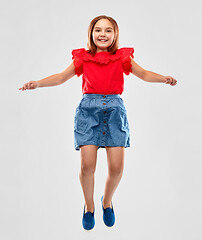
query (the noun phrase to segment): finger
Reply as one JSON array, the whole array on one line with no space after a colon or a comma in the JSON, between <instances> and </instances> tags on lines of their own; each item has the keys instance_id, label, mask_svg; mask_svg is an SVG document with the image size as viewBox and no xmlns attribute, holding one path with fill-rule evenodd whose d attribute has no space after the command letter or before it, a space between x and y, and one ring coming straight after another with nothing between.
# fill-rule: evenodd
<instances>
[{"instance_id":1,"label":"finger","mask_svg":"<svg viewBox=\"0 0 202 240\"><path fill-rule=\"evenodd\" d=\"M167 80L166 83L170 84L171 80L170 76L167 76Z\"/></svg>"},{"instance_id":2,"label":"finger","mask_svg":"<svg viewBox=\"0 0 202 240\"><path fill-rule=\"evenodd\" d=\"M169 79L165 78L165 82L163 82L167 84L168 80Z\"/></svg>"},{"instance_id":3,"label":"finger","mask_svg":"<svg viewBox=\"0 0 202 240\"><path fill-rule=\"evenodd\" d=\"M174 83L172 77L170 82L172 86L173 84Z\"/></svg>"}]
</instances>

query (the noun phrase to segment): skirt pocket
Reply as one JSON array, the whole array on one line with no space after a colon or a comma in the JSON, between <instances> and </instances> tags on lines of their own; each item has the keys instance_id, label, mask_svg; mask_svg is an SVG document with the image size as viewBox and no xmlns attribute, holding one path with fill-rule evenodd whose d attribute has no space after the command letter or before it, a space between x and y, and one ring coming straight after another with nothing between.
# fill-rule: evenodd
<instances>
[{"instance_id":1,"label":"skirt pocket","mask_svg":"<svg viewBox=\"0 0 202 240\"><path fill-rule=\"evenodd\" d=\"M121 110L120 112L120 116L121 120L120 123L120 127L122 131L129 131L129 124L127 116L127 114L126 110Z\"/></svg>"},{"instance_id":2,"label":"skirt pocket","mask_svg":"<svg viewBox=\"0 0 202 240\"><path fill-rule=\"evenodd\" d=\"M76 110L75 116L74 119L74 131L75 131L81 134L84 134L88 126L88 113L81 108L81 103Z\"/></svg>"},{"instance_id":3,"label":"skirt pocket","mask_svg":"<svg viewBox=\"0 0 202 240\"><path fill-rule=\"evenodd\" d=\"M87 127L87 123L86 120L76 118L75 121L74 125L74 129L77 133L81 133L81 134L85 133Z\"/></svg>"}]
</instances>

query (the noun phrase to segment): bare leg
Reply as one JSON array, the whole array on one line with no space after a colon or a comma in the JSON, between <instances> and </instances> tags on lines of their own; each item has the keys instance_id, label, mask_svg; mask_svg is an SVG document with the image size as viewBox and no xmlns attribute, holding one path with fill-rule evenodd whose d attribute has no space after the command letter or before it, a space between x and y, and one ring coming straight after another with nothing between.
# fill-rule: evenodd
<instances>
[{"instance_id":1,"label":"bare leg","mask_svg":"<svg viewBox=\"0 0 202 240\"><path fill-rule=\"evenodd\" d=\"M81 165L80 174L79 172L79 177L83 192L85 200L85 212L89 212L87 211L93 212L94 210L94 173L96 168L97 156L97 151L98 147L94 145L84 145L80 147Z\"/></svg>"},{"instance_id":2,"label":"bare leg","mask_svg":"<svg viewBox=\"0 0 202 240\"><path fill-rule=\"evenodd\" d=\"M113 195L121 179L123 173L124 165L124 147L106 147L107 156L108 164L108 175L106 181L104 194L103 201L103 208L112 207L111 203Z\"/></svg>"}]
</instances>

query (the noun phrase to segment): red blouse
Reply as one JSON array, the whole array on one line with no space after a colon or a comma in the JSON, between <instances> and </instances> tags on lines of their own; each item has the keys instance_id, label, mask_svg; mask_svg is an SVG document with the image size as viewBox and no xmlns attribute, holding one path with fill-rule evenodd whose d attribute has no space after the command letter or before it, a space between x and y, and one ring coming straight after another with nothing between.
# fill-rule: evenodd
<instances>
[{"instance_id":1,"label":"red blouse","mask_svg":"<svg viewBox=\"0 0 202 240\"><path fill-rule=\"evenodd\" d=\"M131 68L132 68L130 56L134 59L134 48L128 48L123 48L117 49L116 54L110 54L110 52L100 52L96 53L94 57L83 48L77 49L72 50L72 57L75 68L75 73L78 77L83 73L82 80L82 94L88 93L103 94L119 94L121 95L124 89L124 79L123 72L127 75L132 72Z\"/></svg>"}]
</instances>

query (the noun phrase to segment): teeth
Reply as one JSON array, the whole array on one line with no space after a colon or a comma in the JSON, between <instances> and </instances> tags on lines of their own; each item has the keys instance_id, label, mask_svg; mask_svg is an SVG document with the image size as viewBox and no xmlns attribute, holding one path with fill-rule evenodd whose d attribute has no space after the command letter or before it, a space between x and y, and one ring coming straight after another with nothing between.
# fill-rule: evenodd
<instances>
[{"instance_id":1,"label":"teeth","mask_svg":"<svg viewBox=\"0 0 202 240\"><path fill-rule=\"evenodd\" d=\"M104 42L108 40L98 40Z\"/></svg>"}]
</instances>

